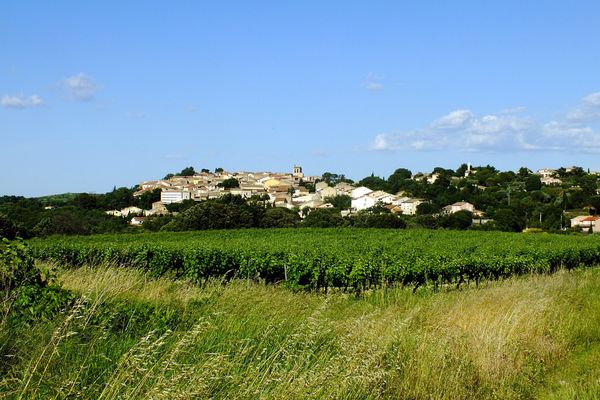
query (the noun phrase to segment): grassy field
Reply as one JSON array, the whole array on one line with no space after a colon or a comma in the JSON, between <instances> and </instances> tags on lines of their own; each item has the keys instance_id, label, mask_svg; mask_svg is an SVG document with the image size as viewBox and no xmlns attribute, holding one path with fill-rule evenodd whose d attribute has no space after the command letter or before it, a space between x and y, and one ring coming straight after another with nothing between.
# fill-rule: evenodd
<instances>
[{"instance_id":1,"label":"grassy field","mask_svg":"<svg viewBox=\"0 0 600 400\"><path fill-rule=\"evenodd\" d=\"M391 288L368 291L359 296L341 293L322 294L292 291L278 285L266 285L240 280L223 285L215 280L201 288L179 281L152 279L139 270L105 267L58 270L63 287L78 293L76 304L51 321L33 323L28 326L4 326L0 331L0 398L88 398L111 399L134 398L331 399L530 399L600 399L600 268L560 272L554 274L517 277L460 290L422 288L413 294L410 289Z\"/></svg>"}]
</instances>

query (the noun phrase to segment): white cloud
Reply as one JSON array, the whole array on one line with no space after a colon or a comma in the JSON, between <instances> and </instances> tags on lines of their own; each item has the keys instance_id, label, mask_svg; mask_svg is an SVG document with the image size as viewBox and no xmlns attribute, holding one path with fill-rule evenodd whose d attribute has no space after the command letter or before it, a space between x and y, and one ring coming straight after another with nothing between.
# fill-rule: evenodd
<instances>
[{"instance_id":1,"label":"white cloud","mask_svg":"<svg viewBox=\"0 0 600 400\"><path fill-rule=\"evenodd\" d=\"M427 129L415 130L407 132L379 134L375 137L370 146L371 150L408 150L421 151L451 149L463 151L490 150L500 150L513 148L526 149L532 149L526 136L531 127L530 119L512 114L493 114L477 117L471 110L461 109L449 113L433 121Z\"/></svg>"},{"instance_id":2,"label":"white cloud","mask_svg":"<svg viewBox=\"0 0 600 400\"><path fill-rule=\"evenodd\" d=\"M453 111L445 115L433 122L432 127L440 129L455 129L463 126L474 117L471 111L467 109L462 109L460 110Z\"/></svg>"},{"instance_id":3,"label":"white cloud","mask_svg":"<svg viewBox=\"0 0 600 400\"><path fill-rule=\"evenodd\" d=\"M600 120L600 92L595 92L583 98L581 104L567 114L567 121L574 123L580 123L591 122Z\"/></svg>"},{"instance_id":4,"label":"white cloud","mask_svg":"<svg viewBox=\"0 0 600 400\"><path fill-rule=\"evenodd\" d=\"M396 133L384 133L375 136L370 146L371 150L390 150L394 151L409 150L415 151L436 150L475 151L563 151L600 153L600 91L584 97L578 106L561 120L555 120L544 123L524 114L524 108L520 107L478 117L472 110L464 109L455 110L433 121L428 128Z\"/></svg>"},{"instance_id":5,"label":"white cloud","mask_svg":"<svg viewBox=\"0 0 600 400\"><path fill-rule=\"evenodd\" d=\"M39 106L44 104L43 100L36 94L30 96L18 95L4 95L1 100L0 103L3 107L12 108L19 108L19 109L31 107Z\"/></svg>"},{"instance_id":6,"label":"white cloud","mask_svg":"<svg viewBox=\"0 0 600 400\"><path fill-rule=\"evenodd\" d=\"M556 121L551 121L543 125L539 141L544 143L547 148L558 150L575 150L581 152L596 152L600 151L600 133L596 132L591 126L580 126L567 123L563 123Z\"/></svg>"},{"instance_id":7,"label":"white cloud","mask_svg":"<svg viewBox=\"0 0 600 400\"><path fill-rule=\"evenodd\" d=\"M97 92L103 88L95 82L91 77L83 73L78 74L67 78L62 81L62 86L66 91L68 96L71 100L82 101L88 101L92 100Z\"/></svg>"},{"instance_id":8,"label":"white cloud","mask_svg":"<svg viewBox=\"0 0 600 400\"><path fill-rule=\"evenodd\" d=\"M365 88L370 91L380 91L384 89L384 85L380 82L383 78L379 75L373 72L369 72L367 75L365 84L364 85Z\"/></svg>"}]
</instances>

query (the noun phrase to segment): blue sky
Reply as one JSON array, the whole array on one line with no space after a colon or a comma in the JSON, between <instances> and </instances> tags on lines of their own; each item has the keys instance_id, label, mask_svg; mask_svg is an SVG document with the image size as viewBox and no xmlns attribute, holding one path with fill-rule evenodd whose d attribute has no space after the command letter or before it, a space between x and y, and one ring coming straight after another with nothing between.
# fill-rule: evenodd
<instances>
[{"instance_id":1,"label":"blue sky","mask_svg":"<svg viewBox=\"0 0 600 400\"><path fill-rule=\"evenodd\" d=\"M358 179L373 173L386 177L399 167L428 172L436 166L455 168L463 162L494 165L502 169L553 167L574 164L600 171L600 3L596 1L503 2L459 1L381 2L353 1L135 2L17 1L0 3L0 193L33 196L65 192L107 192L115 186L131 186L143 180L159 178L182 167L286 171L298 162L309 175L332 171Z\"/></svg>"}]
</instances>

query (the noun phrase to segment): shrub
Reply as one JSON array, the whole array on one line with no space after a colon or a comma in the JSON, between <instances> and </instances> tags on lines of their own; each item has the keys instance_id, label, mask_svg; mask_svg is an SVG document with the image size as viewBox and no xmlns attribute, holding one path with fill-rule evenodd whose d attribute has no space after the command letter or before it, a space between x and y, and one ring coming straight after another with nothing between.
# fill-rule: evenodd
<instances>
[{"instance_id":1,"label":"shrub","mask_svg":"<svg viewBox=\"0 0 600 400\"><path fill-rule=\"evenodd\" d=\"M54 282L54 278L50 271L41 272L36 266L27 246L20 240L10 242L4 237L0 243L0 287L2 299L2 314L1 325L10 318L26 323L43 318L50 318L63 307L71 301L73 297L71 293L62 289Z\"/></svg>"}]
</instances>

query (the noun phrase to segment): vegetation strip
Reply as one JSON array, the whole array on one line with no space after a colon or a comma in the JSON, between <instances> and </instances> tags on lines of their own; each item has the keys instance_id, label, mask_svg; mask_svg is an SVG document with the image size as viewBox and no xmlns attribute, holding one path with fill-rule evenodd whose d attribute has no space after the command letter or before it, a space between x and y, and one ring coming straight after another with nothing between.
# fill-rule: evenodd
<instances>
[{"instance_id":1,"label":"vegetation strip","mask_svg":"<svg viewBox=\"0 0 600 400\"><path fill-rule=\"evenodd\" d=\"M582 266L587 267L600 264L600 240L592 236L530 235L495 232L469 232L416 230L404 231L361 229L299 229L251 230L143 234L135 235L104 235L81 237L38 239L29 242L35 258L59 263L68 266L94 265L104 263L132 266L149 271L155 276L168 276L200 282L213 278L226 278L262 279L268 282L286 281L291 285L314 289L340 288L358 290L398 284L416 287L424 285L459 285L486 279L498 279L529 273L550 273L562 268L571 269Z\"/></svg>"}]
</instances>

